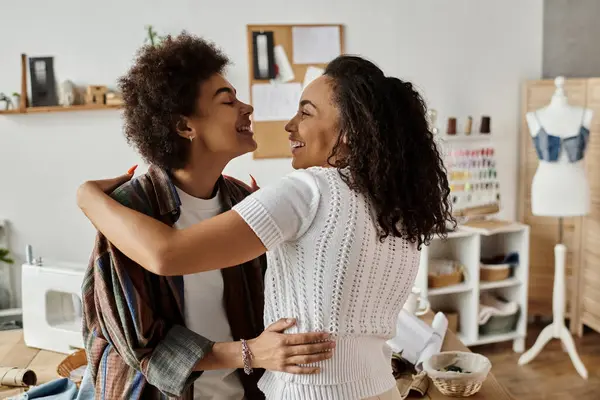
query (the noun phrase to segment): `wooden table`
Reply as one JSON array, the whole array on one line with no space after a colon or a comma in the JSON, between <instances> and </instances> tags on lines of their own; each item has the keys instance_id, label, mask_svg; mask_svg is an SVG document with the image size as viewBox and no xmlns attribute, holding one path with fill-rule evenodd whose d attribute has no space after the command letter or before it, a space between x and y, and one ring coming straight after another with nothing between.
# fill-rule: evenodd
<instances>
[{"instance_id":1,"label":"wooden table","mask_svg":"<svg viewBox=\"0 0 600 400\"><path fill-rule=\"evenodd\" d=\"M59 377L56 371L57 366L67 355L30 348L24 344L21 330L13 330L11 331L0 331L0 366L15 366L21 368L29 368L37 374L39 384L50 381ZM477 400L485 399L490 400L514 400L491 373L483 384L481 391L469 399ZM451 331L446 334L443 346L444 351L450 350L469 351ZM441 394L431 382L429 392L421 399L437 400L450 398ZM23 389L0 386L0 399L23 392ZM432 315L424 318L431 320Z\"/></svg>"}]
</instances>

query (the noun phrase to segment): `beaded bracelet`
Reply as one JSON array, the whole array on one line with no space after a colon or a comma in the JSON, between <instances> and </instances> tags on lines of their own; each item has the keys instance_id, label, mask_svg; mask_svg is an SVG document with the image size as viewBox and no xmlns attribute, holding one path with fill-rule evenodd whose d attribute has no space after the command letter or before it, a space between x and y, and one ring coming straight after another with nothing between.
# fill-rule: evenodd
<instances>
[{"instance_id":1,"label":"beaded bracelet","mask_svg":"<svg viewBox=\"0 0 600 400\"><path fill-rule=\"evenodd\" d=\"M242 357L244 368L244 372L248 375L250 375L253 371L252 366L251 368L251 363L253 356L253 355L248 345L246 340L242 339L241 338L242 348Z\"/></svg>"}]
</instances>

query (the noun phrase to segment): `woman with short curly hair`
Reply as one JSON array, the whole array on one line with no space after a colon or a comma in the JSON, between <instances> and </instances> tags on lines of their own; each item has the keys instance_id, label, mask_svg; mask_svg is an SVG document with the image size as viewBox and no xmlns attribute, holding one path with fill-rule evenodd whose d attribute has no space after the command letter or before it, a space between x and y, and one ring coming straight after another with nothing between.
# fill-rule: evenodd
<instances>
[{"instance_id":1,"label":"woman with short curly hair","mask_svg":"<svg viewBox=\"0 0 600 400\"><path fill-rule=\"evenodd\" d=\"M159 275L184 274L228 267L266 253L268 260L265 295L265 322L269 323L285 316L297 317L298 324L287 332L322 331L332 335L337 346L332 358L312 364L321 373L305 375L266 371L258 385L269 400L305 400L394 399L399 398L391 368L391 351L385 342L394 336L397 318L416 277L421 246L437 234L444 235L451 218L448 181L442 161L426 119L424 102L410 83L386 76L376 65L360 57L342 55L330 63L323 74L304 90L297 113L286 126L292 149L292 165L297 170L271 186L258 190L227 212L178 232L119 205L103 193L101 183L91 182L81 186L78 199L83 212L125 253ZM253 354L253 342L240 351L248 371L261 358Z\"/></svg>"}]
</instances>

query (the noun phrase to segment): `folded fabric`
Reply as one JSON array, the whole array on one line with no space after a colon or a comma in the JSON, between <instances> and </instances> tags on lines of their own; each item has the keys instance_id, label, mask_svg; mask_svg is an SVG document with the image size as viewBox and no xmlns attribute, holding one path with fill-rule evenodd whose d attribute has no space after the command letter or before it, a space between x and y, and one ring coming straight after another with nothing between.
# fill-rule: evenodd
<instances>
[{"instance_id":1,"label":"folded fabric","mask_svg":"<svg viewBox=\"0 0 600 400\"><path fill-rule=\"evenodd\" d=\"M60 378L32 388L27 392L15 397L10 397L9 400L34 400L32 399L41 400L73 400L76 398L78 391L77 387L74 382L73 382L67 378Z\"/></svg>"},{"instance_id":2,"label":"folded fabric","mask_svg":"<svg viewBox=\"0 0 600 400\"><path fill-rule=\"evenodd\" d=\"M81 382L79 386L79 392L77 396L76 400L94 400L95 392L94 383L92 379L90 369L86 367Z\"/></svg>"},{"instance_id":3,"label":"folded fabric","mask_svg":"<svg viewBox=\"0 0 600 400\"><path fill-rule=\"evenodd\" d=\"M401 396L401 399L406 399L411 394L416 394L422 397L427 393L429 386L429 382L427 375L424 371L418 372L415 369L414 365L402 357L402 353L393 353L392 360L392 365L394 377L396 381L396 386Z\"/></svg>"},{"instance_id":4,"label":"folded fabric","mask_svg":"<svg viewBox=\"0 0 600 400\"><path fill-rule=\"evenodd\" d=\"M499 264L509 264L514 266L519 264L519 255L516 251L505 255L499 255L487 258L482 258L481 261L484 264L492 265Z\"/></svg>"},{"instance_id":5,"label":"folded fabric","mask_svg":"<svg viewBox=\"0 0 600 400\"><path fill-rule=\"evenodd\" d=\"M515 314L518 310L518 303L513 301L507 302L503 301L500 299L487 293L483 293L480 298L480 303L478 319L479 325L484 325L493 316L507 316Z\"/></svg>"},{"instance_id":6,"label":"folded fabric","mask_svg":"<svg viewBox=\"0 0 600 400\"><path fill-rule=\"evenodd\" d=\"M426 394L429 388L429 380L425 371L422 371L418 373L413 375L404 375L396 379L396 386L403 400L407 398L411 394L416 394L422 397Z\"/></svg>"}]
</instances>

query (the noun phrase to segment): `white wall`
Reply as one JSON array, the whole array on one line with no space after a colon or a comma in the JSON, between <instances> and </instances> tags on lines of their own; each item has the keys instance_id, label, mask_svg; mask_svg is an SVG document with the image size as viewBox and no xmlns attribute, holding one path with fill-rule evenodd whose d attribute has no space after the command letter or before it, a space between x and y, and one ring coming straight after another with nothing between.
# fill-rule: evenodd
<instances>
[{"instance_id":1,"label":"white wall","mask_svg":"<svg viewBox=\"0 0 600 400\"><path fill-rule=\"evenodd\" d=\"M19 91L21 52L31 56L50 55L55 56L55 70L59 80L69 79L82 84L111 84L127 69L135 51L145 38L144 26L151 23L161 32L176 33L183 29L206 37L220 44L236 64L230 69L229 78L245 101L249 98L245 25L260 23L342 23L346 25L347 52L361 54L375 60L386 72L412 81L422 89L430 105L440 111L440 126L445 127L445 117L490 114L494 131L500 142L500 162L505 216L514 217L515 210L520 84L525 79L538 78L541 74L543 5L541 0L460 0L448 1L378 0L349 2L340 0L307 0L293 3L271 0L244 1L136 0L105 0L100 2L85 0L30 0L1 2L2 30L0 37L0 92ZM87 263L95 231L74 205L74 196L77 185L86 179L121 174L139 159L123 140L119 113L114 111L0 116L0 216L12 221L12 249L21 258L25 244L33 244L36 256ZM248 155L232 162L226 171L246 181L250 171L263 186L290 170L289 160L255 161Z\"/></svg>"}]
</instances>

